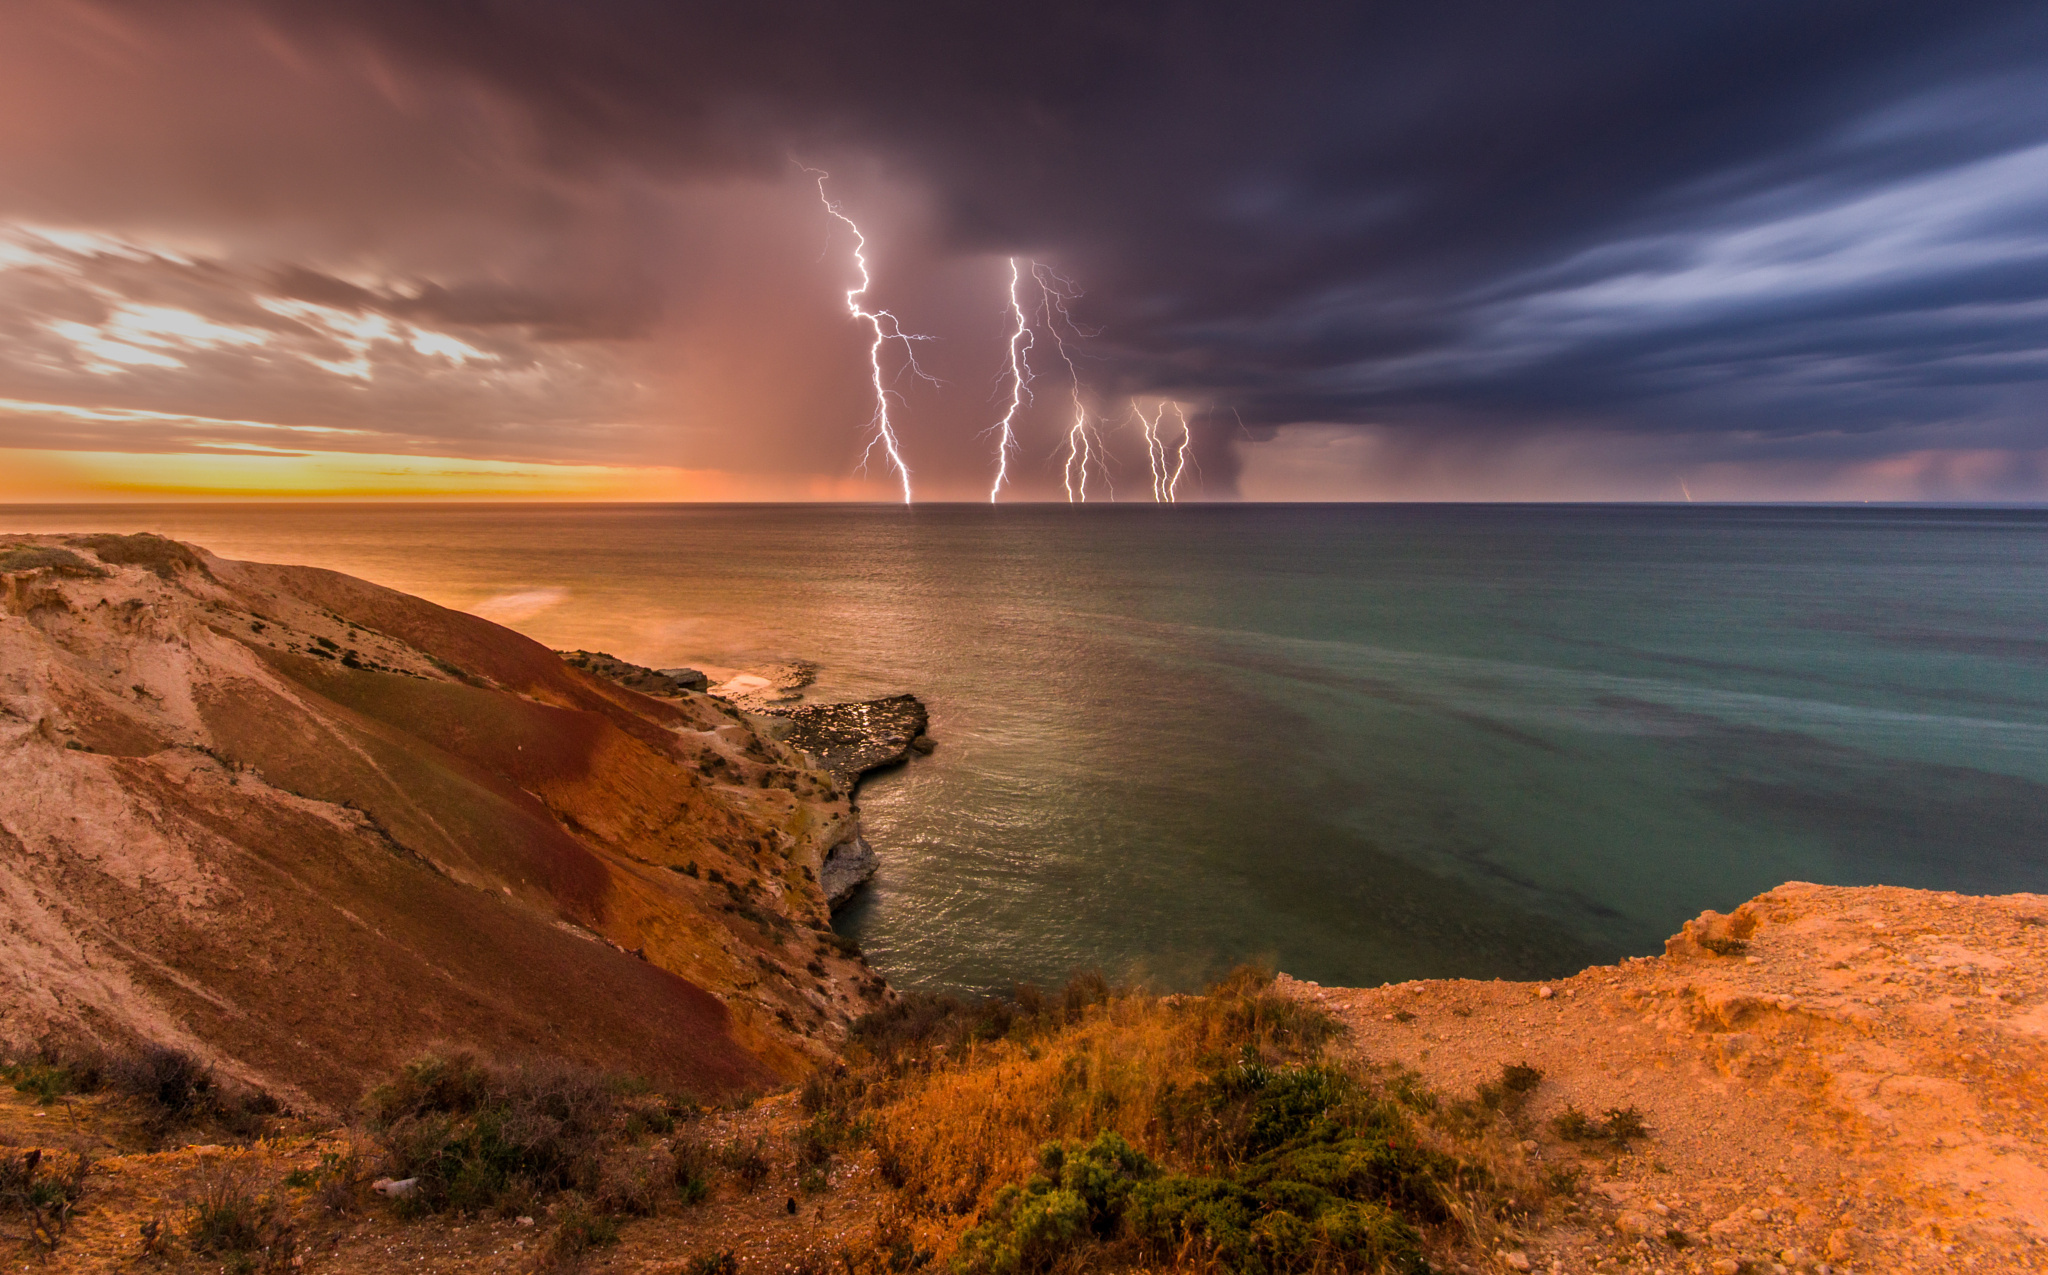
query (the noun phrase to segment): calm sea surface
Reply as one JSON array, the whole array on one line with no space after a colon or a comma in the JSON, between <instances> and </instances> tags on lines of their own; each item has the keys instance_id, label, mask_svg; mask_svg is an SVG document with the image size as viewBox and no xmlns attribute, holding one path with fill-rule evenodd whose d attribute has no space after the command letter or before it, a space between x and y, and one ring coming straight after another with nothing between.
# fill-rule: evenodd
<instances>
[{"instance_id":1,"label":"calm sea surface","mask_svg":"<svg viewBox=\"0 0 2048 1275\"><path fill-rule=\"evenodd\" d=\"M1332 984L1440 975L1542 977L1657 946L1683 919L1790 879L1999 891L2048 890L2048 512L1989 510L1664 507L1034 507L204 506L0 507L2 530L157 530L235 557L325 565L461 608L480 608L549 645L597 648L652 666L810 657L824 668L814 699L915 691L930 704L939 751L863 788L863 812L883 868L840 924L900 986L976 991L1090 968L1182 986L1248 958Z\"/></svg>"}]
</instances>

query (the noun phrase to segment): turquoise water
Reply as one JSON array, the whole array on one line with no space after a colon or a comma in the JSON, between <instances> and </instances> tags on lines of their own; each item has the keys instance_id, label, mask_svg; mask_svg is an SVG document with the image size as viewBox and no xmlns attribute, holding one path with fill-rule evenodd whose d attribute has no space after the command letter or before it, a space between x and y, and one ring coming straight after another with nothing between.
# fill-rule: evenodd
<instances>
[{"instance_id":1,"label":"turquoise water","mask_svg":"<svg viewBox=\"0 0 2048 1275\"><path fill-rule=\"evenodd\" d=\"M1183 986L1247 958L1332 984L1439 975L1537 977L1657 946L1685 918L1792 878L1992 891L2048 890L2048 512L1873 508L1297 506L1123 507L125 507L0 509L0 529L155 529L237 556L329 565L461 608L489 604L535 638L659 665L807 657L823 664L822 697L914 690L930 704L939 751L862 789L863 813L884 866L841 923L899 985L975 991L1088 967Z\"/></svg>"}]
</instances>

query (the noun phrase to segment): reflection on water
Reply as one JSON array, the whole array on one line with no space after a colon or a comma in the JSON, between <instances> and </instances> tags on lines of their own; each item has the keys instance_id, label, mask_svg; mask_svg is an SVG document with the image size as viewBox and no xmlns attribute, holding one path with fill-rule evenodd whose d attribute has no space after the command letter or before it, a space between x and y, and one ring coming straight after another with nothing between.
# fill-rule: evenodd
<instances>
[{"instance_id":1,"label":"reflection on water","mask_svg":"<svg viewBox=\"0 0 2048 1275\"><path fill-rule=\"evenodd\" d=\"M1080 965L1182 985L1249 957L1322 981L1361 983L1419 975L1540 976L1655 945L1684 918L1791 878L1997 890L2048 889L2048 516L2015 511L1533 507L133 507L0 510L0 529L157 529L230 555L325 565L484 614L555 646L600 649L651 666L817 659L821 698L915 691L930 703L939 752L864 788L863 809L884 867L842 923L899 984L967 989L1058 977Z\"/></svg>"}]
</instances>

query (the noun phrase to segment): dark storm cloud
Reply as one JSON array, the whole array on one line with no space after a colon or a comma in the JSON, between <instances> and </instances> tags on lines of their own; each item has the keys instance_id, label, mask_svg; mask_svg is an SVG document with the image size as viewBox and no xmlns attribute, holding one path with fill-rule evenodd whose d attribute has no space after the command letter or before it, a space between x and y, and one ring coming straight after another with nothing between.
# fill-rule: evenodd
<instances>
[{"instance_id":1,"label":"dark storm cloud","mask_svg":"<svg viewBox=\"0 0 2048 1275\"><path fill-rule=\"evenodd\" d=\"M529 109L547 163L572 179L622 164L656 174L774 173L791 154L866 152L931 192L953 251L1038 252L1088 281L1105 389L1188 394L1231 405L1251 427L1299 421L1602 426L1621 429L1864 430L1935 423L2010 440L2040 418L2048 309L2048 10L2025 3L1442 4L1307 6L470 3L361 0L327 6L271 5L270 20L303 41L362 41L396 63L474 78ZM471 324L531 313L510 293L433 299ZM631 323L635 308L590 300L580 324Z\"/></svg>"},{"instance_id":2,"label":"dark storm cloud","mask_svg":"<svg viewBox=\"0 0 2048 1275\"><path fill-rule=\"evenodd\" d=\"M886 496L886 475L856 476L872 411L865 329L845 312L851 245L795 162L816 163L869 236L875 300L936 339L918 348L941 386L888 372L920 498L985 495L1005 373L1007 255L1051 263L1086 287L1073 351L1125 497L1147 488L1136 397L1185 405L1203 494L1374 496L2048 496L2048 9L2019 3L1158 5L896 5L400 0L12 0L0 49L0 447L145 452L268 447L684 469L744 492ZM1073 399L1039 325L1038 399L1024 411L1008 497L1058 497Z\"/></svg>"}]
</instances>

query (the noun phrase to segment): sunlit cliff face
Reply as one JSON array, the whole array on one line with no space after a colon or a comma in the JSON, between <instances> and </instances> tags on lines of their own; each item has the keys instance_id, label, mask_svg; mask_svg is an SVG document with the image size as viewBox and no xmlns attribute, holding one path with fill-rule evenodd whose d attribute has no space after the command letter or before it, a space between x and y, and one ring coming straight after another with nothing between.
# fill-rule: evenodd
<instances>
[{"instance_id":1,"label":"sunlit cliff face","mask_svg":"<svg viewBox=\"0 0 2048 1275\"><path fill-rule=\"evenodd\" d=\"M0 500L294 495L682 500L901 498L901 474L874 462L872 331L847 309L857 279L849 228L821 206L810 164L867 238L868 306L899 316L933 382L910 375L893 347L880 379L918 499L1064 499L1074 488L1079 416L1090 499L1153 497L1163 404L1189 419L1183 499L2046 498L2048 130L2041 125L2048 24L2025 6L1879 7L1850 27L1764 5L1620 22L1603 0L1473 23L1458 5L1250 19L1139 7L1113 14L752 8L344 3L313 8L255 0L9 0L0 57ZM1076 283L1071 371L1039 329L1029 395L1016 391L1014 282L1042 262Z\"/></svg>"}]
</instances>

